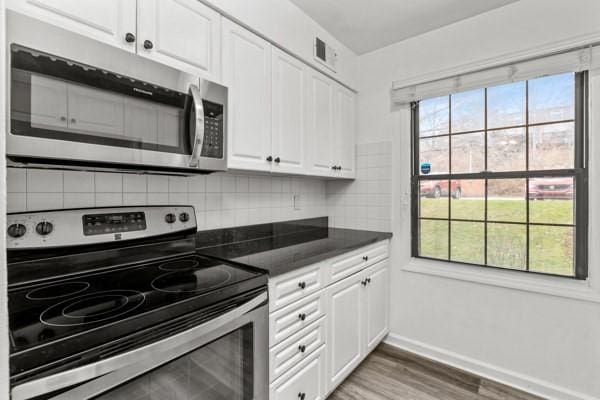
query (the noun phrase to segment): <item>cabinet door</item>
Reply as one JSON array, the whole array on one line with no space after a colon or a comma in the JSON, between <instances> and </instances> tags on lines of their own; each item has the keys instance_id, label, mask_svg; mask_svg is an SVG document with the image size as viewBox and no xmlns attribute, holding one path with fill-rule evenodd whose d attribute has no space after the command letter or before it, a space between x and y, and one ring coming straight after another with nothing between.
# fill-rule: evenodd
<instances>
[{"instance_id":1,"label":"cabinet door","mask_svg":"<svg viewBox=\"0 0 600 400\"><path fill-rule=\"evenodd\" d=\"M367 283L365 292L366 298L363 304L364 308L365 322L365 342L366 347L364 353L366 354L372 351L379 343L389 331L389 267L387 259L367 269L365 278Z\"/></svg>"},{"instance_id":2,"label":"cabinet door","mask_svg":"<svg viewBox=\"0 0 600 400\"><path fill-rule=\"evenodd\" d=\"M221 17L217 12L196 0L144 0L138 2L138 32L137 49L139 54L181 70L200 74L205 77L216 80L220 79L220 27Z\"/></svg>"},{"instance_id":3,"label":"cabinet door","mask_svg":"<svg viewBox=\"0 0 600 400\"><path fill-rule=\"evenodd\" d=\"M11 0L6 3L8 7L31 17L40 19L44 21L129 51L135 52L135 43L126 42L126 33L136 34L136 0L25 0Z\"/></svg>"},{"instance_id":4,"label":"cabinet door","mask_svg":"<svg viewBox=\"0 0 600 400\"><path fill-rule=\"evenodd\" d=\"M333 175L345 178L355 178L355 154L356 132L356 113L355 94L351 91L339 85L336 85L335 94L335 112L333 150L332 161L338 168Z\"/></svg>"},{"instance_id":5,"label":"cabinet door","mask_svg":"<svg viewBox=\"0 0 600 400\"><path fill-rule=\"evenodd\" d=\"M271 155L271 46L268 42L230 21L223 19L223 80L229 88L228 167L237 169L266 171L270 171L272 163L266 160Z\"/></svg>"},{"instance_id":6,"label":"cabinet door","mask_svg":"<svg viewBox=\"0 0 600 400\"><path fill-rule=\"evenodd\" d=\"M293 173L305 173L305 163L307 100L306 92L307 88L307 68L305 64L277 49L273 49L272 78L272 153L274 160L272 167L272 172Z\"/></svg>"},{"instance_id":7,"label":"cabinet door","mask_svg":"<svg viewBox=\"0 0 600 400\"><path fill-rule=\"evenodd\" d=\"M328 339L327 343L328 351L328 389L331 390L344 380L361 361L364 340L363 315L362 303L366 289L362 283L363 274L359 273L343 280L329 287L327 291L327 298L329 306L328 319Z\"/></svg>"},{"instance_id":8,"label":"cabinet door","mask_svg":"<svg viewBox=\"0 0 600 400\"><path fill-rule=\"evenodd\" d=\"M328 176L332 175L332 159L333 131L334 127L333 120L334 105L333 107L334 87L334 82L322 74L315 70L311 70L309 76L309 82L308 137L309 141L308 150L308 167L309 173L313 175Z\"/></svg>"}]
</instances>

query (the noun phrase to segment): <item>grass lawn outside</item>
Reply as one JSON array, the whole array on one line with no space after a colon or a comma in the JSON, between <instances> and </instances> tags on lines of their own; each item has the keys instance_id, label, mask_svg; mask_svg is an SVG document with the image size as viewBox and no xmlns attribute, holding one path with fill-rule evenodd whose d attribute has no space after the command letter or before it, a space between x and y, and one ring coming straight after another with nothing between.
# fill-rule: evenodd
<instances>
[{"instance_id":1,"label":"grass lawn outside","mask_svg":"<svg viewBox=\"0 0 600 400\"><path fill-rule=\"evenodd\" d=\"M530 200L529 205L530 225L529 248L530 271L570 276L574 275L574 227L534 225L536 223L565 224L574 224L574 215L573 200ZM526 223L526 199L500 199L488 198L487 248L488 265L514 269L526 269L527 247L526 225L509 224L505 222L513 222ZM448 260L448 233L451 237L450 260L478 264L483 264L485 256L485 223L479 222L420 220L420 256ZM436 199L420 198L420 216L424 218L448 218L448 201L450 201L452 219L485 220L485 200L464 198L459 200L446 198Z\"/></svg>"}]
</instances>

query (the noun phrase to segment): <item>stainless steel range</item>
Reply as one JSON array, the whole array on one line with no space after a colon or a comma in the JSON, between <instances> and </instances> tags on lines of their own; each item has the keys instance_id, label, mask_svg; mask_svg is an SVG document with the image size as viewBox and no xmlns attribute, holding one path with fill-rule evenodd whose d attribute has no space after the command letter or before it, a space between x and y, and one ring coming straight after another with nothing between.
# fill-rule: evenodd
<instances>
[{"instance_id":1,"label":"stainless steel range","mask_svg":"<svg viewBox=\"0 0 600 400\"><path fill-rule=\"evenodd\" d=\"M262 272L201 256L195 252L196 221L193 208L185 206L148 206L21 213L8 215L9 281L9 301L11 352L10 363L12 399L201 399L262 400L267 398L268 315L266 277Z\"/></svg>"}]
</instances>

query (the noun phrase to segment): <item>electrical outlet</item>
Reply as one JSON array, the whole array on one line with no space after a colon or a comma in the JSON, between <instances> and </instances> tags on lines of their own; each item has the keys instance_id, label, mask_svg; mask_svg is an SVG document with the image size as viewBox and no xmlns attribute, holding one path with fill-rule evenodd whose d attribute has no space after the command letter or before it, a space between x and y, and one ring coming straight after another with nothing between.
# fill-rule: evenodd
<instances>
[{"instance_id":1,"label":"electrical outlet","mask_svg":"<svg viewBox=\"0 0 600 400\"><path fill-rule=\"evenodd\" d=\"M299 210L301 209L301 205L300 203L301 199L299 194L294 194L293 197L293 204L294 210Z\"/></svg>"}]
</instances>

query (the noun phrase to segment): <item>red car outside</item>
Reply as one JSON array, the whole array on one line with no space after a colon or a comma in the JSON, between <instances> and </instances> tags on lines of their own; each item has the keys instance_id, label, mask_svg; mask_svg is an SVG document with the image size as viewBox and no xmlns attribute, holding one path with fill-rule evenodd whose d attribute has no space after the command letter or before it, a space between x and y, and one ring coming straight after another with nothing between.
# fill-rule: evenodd
<instances>
[{"instance_id":1,"label":"red car outside","mask_svg":"<svg viewBox=\"0 0 600 400\"><path fill-rule=\"evenodd\" d=\"M574 196L574 183L573 178L531 178L529 181L529 198L533 200L556 199L571 200Z\"/></svg>"},{"instance_id":2,"label":"red car outside","mask_svg":"<svg viewBox=\"0 0 600 400\"><path fill-rule=\"evenodd\" d=\"M422 180L420 186L420 195L425 197L429 197L437 199L443 196L447 196L449 185L451 190L450 195L455 199L460 199L462 194L462 190L459 181L452 181L450 186L448 180Z\"/></svg>"}]
</instances>

